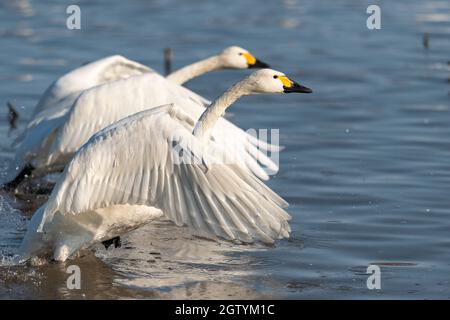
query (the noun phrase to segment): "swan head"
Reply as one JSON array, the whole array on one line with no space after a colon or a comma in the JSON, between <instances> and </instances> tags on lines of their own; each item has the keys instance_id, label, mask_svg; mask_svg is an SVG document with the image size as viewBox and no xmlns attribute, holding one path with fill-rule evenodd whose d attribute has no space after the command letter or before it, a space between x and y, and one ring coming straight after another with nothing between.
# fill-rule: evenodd
<instances>
[{"instance_id":1,"label":"swan head","mask_svg":"<svg viewBox=\"0 0 450 320\"><path fill-rule=\"evenodd\" d=\"M245 80L246 86L249 94L270 93L312 93L312 90L310 88L303 86L287 77L284 73L275 70L269 69L262 69L254 72Z\"/></svg>"},{"instance_id":2,"label":"swan head","mask_svg":"<svg viewBox=\"0 0 450 320\"><path fill-rule=\"evenodd\" d=\"M288 78L284 73L270 69L262 69L254 72L242 80L236 83L232 86L223 94L208 106L199 119L193 130L193 134L197 137L201 137L208 140L211 136L211 131L221 115L223 115L226 109L238 99L243 96L261 94L266 93L270 94L283 93L312 93L312 90Z\"/></svg>"},{"instance_id":3,"label":"swan head","mask_svg":"<svg viewBox=\"0 0 450 320\"><path fill-rule=\"evenodd\" d=\"M224 68L233 69L261 68L268 68L269 65L261 61L256 58L247 50L237 46L232 46L223 50L218 56L219 59Z\"/></svg>"}]
</instances>

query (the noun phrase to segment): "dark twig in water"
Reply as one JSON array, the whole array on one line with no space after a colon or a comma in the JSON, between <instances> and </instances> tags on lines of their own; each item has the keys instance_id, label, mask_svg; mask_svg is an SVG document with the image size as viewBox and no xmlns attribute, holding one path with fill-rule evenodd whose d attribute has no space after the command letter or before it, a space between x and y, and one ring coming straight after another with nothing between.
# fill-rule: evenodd
<instances>
[{"instance_id":1,"label":"dark twig in water","mask_svg":"<svg viewBox=\"0 0 450 320\"><path fill-rule=\"evenodd\" d=\"M424 33L423 38L423 45L425 49L428 49L429 47L429 35L428 33Z\"/></svg>"},{"instance_id":2,"label":"dark twig in water","mask_svg":"<svg viewBox=\"0 0 450 320\"><path fill-rule=\"evenodd\" d=\"M17 125L17 120L19 117L19 115L14 106L11 102L8 101L7 103L8 109L8 119L10 126L10 130L15 129L16 129Z\"/></svg>"},{"instance_id":3,"label":"dark twig in water","mask_svg":"<svg viewBox=\"0 0 450 320\"><path fill-rule=\"evenodd\" d=\"M165 75L167 75L171 73L172 69L172 61L173 53L171 48L165 48L164 51L164 61Z\"/></svg>"}]
</instances>

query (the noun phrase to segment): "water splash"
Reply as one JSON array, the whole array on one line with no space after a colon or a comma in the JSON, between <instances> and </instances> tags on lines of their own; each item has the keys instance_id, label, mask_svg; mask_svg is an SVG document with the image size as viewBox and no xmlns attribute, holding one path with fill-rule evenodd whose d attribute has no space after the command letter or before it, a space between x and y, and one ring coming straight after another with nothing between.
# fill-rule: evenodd
<instances>
[{"instance_id":1,"label":"water splash","mask_svg":"<svg viewBox=\"0 0 450 320\"><path fill-rule=\"evenodd\" d=\"M15 264L14 260L26 229L26 219L22 216L20 211L14 208L11 203L12 200L7 196L3 195L0 195L0 266L9 266Z\"/></svg>"}]
</instances>

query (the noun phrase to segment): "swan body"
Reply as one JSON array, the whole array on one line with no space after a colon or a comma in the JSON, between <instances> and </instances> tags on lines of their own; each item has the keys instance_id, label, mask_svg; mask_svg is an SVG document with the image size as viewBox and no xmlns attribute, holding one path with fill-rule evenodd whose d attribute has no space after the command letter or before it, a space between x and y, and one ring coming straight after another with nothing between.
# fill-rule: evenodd
<instances>
[{"instance_id":1,"label":"swan body","mask_svg":"<svg viewBox=\"0 0 450 320\"><path fill-rule=\"evenodd\" d=\"M226 239L242 242L261 241L267 243L289 236L290 228L288 222L291 216L283 210L288 204L238 163L225 163L221 160L227 151L209 135L220 118L218 112L222 113L239 96L258 93L311 92L289 80L289 88L273 76L288 79L283 74L267 68L254 73L231 88L208 107L198 121L184 111L184 107L171 104L143 111L120 120L92 136L86 144L81 147L67 166L47 201L33 216L20 250L19 260L23 261L37 255L51 252L55 260L64 261L78 250L147 222L162 214L179 225L186 225L202 232L211 233ZM149 207L134 217L134 206ZM113 216L112 223L107 222L109 214ZM101 224L101 233L97 231L99 220Z\"/></svg>"},{"instance_id":2,"label":"swan body","mask_svg":"<svg viewBox=\"0 0 450 320\"><path fill-rule=\"evenodd\" d=\"M96 132L128 115L153 107L173 102L184 106L187 112L195 118L199 117L210 102L178 84L209 71L224 68L244 68L253 67L264 64L255 58L244 49L237 47L229 47L216 56L211 57L176 71L166 79L155 72L149 72L98 85L81 92L69 108L51 108L40 112L30 123L18 142L15 158L9 169L9 180L13 179L27 164L31 164L35 169L34 175L40 175L53 171L62 169L76 151ZM221 120L214 136L221 141L229 141L230 151L232 146L237 153L239 149L250 169L263 179L268 179L268 175L257 162L258 160L271 173L277 172L278 168L268 157L256 149L255 145L264 150L276 151L277 147L266 144L247 134L226 120ZM231 135L230 139L225 139L227 135Z\"/></svg>"}]
</instances>

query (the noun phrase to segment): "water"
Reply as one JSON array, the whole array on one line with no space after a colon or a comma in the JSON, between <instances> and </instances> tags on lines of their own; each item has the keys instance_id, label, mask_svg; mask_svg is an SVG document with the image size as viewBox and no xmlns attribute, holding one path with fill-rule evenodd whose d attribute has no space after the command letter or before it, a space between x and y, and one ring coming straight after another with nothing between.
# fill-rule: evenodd
<instances>
[{"instance_id":1,"label":"water","mask_svg":"<svg viewBox=\"0 0 450 320\"><path fill-rule=\"evenodd\" d=\"M0 1L1 73L0 102L12 101L23 115L19 120L19 130L10 133L6 118L7 108L1 108L0 151L2 173L13 153L9 145L23 126L43 90L59 75L83 63L117 52L161 71L163 47L173 47L175 67L181 66L214 53L226 46L236 44L249 49L263 60L314 90L312 95L261 96L244 98L231 108L232 121L244 128L279 128L284 149L280 157L280 171L268 184L289 201L293 232L291 239L278 242L275 247L241 246L199 238L164 221L140 229L123 238L123 248L106 251L99 247L68 263L19 267L9 265L8 258L17 248L25 228L21 209L25 202L6 195L0 196L0 248L3 259L0 276L0 298L359 298L450 298L450 64L450 3L446 0L420 1L265 1L228 1L226 5L210 1L80 1L83 27L79 32L65 29L67 1L6 1ZM223 71L207 75L190 82L187 86L211 100L248 72ZM382 29L373 31L366 28L366 7L376 2L382 7ZM71 264L78 264L82 271L82 291L66 289L66 267ZM381 266L381 290L368 290L366 268L370 263ZM429 50L422 46L423 33L429 33ZM43 199L30 198L26 204L31 207Z\"/></svg>"}]
</instances>

